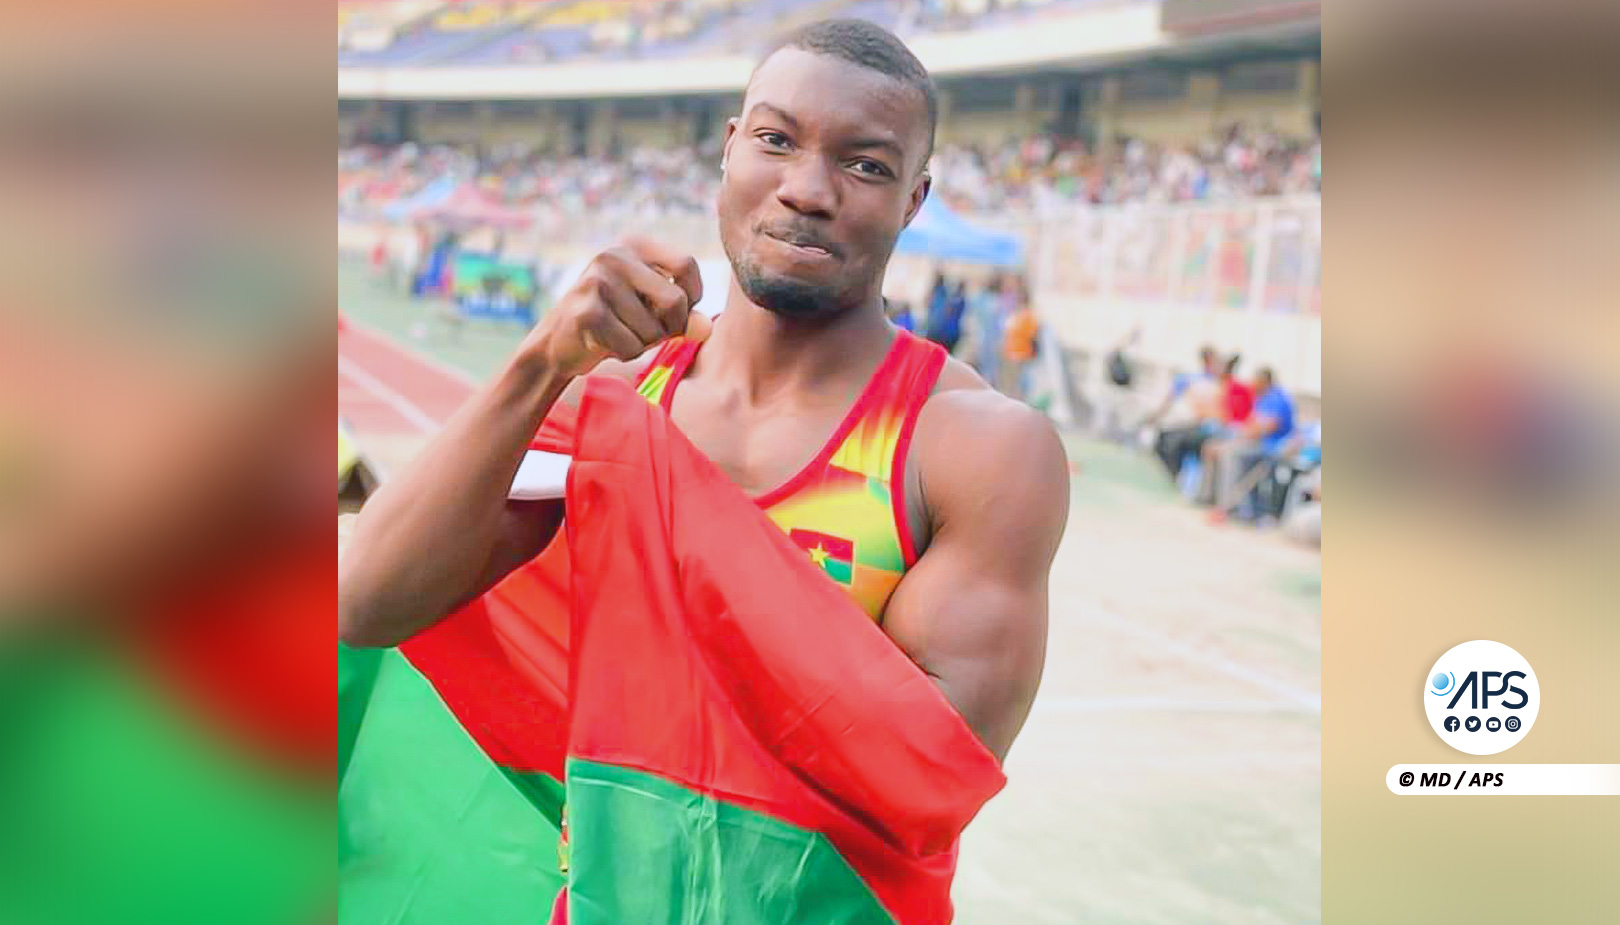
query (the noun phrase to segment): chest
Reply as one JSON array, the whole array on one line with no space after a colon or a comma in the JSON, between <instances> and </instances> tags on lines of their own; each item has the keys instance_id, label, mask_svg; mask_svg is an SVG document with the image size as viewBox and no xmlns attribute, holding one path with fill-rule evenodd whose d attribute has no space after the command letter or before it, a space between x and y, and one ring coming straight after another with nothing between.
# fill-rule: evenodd
<instances>
[{"instance_id":1,"label":"chest","mask_svg":"<svg viewBox=\"0 0 1620 925\"><path fill-rule=\"evenodd\" d=\"M695 381L683 384L678 396L672 401L671 418L679 429L745 493L756 498L772 493L827 453L829 446L840 434L849 402L801 403L779 403L766 407L752 407Z\"/></svg>"},{"instance_id":2,"label":"chest","mask_svg":"<svg viewBox=\"0 0 1620 925\"><path fill-rule=\"evenodd\" d=\"M697 354L693 344L673 342L641 378L636 388L646 399L662 405L683 435L874 617L879 619L888 597L931 536L917 454L909 448L911 429L939 374L944 353L920 342L897 337L882 363L864 382L761 400L720 382L686 374Z\"/></svg>"},{"instance_id":3,"label":"chest","mask_svg":"<svg viewBox=\"0 0 1620 925\"><path fill-rule=\"evenodd\" d=\"M811 550L825 539L826 549L835 553L847 543L854 574L873 568L865 584L879 603L905 568L899 525L903 522L919 553L931 533L912 454L900 452L893 416L865 409L858 395L838 395L808 403L781 403L764 408L750 407L696 381L684 383L671 404L671 418L691 442L800 544ZM859 576L850 579L856 591L864 590ZM836 563L829 560L829 573L837 572Z\"/></svg>"}]
</instances>

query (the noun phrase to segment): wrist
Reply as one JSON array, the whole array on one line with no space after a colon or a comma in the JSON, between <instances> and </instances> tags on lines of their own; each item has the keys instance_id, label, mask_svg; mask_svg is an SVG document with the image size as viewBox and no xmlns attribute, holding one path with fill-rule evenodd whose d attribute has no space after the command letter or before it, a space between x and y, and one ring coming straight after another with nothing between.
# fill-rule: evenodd
<instances>
[{"instance_id":1,"label":"wrist","mask_svg":"<svg viewBox=\"0 0 1620 925\"><path fill-rule=\"evenodd\" d=\"M500 376L498 387L499 391L536 410L547 410L577 375L564 370L548 347L548 338L540 337L526 341Z\"/></svg>"}]
</instances>

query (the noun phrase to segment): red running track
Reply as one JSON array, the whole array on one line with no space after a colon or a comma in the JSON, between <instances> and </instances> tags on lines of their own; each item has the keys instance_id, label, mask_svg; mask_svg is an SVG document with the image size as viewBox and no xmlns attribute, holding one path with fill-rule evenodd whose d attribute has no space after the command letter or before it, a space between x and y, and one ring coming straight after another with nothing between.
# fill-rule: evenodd
<instances>
[{"instance_id":1,"label":"red running track","mask_svg":"<svg viewBox=\"0 0 1620 925\"><path fill-rule=\"evenodd\" d=\"M339 378L339 411L360 433L391 435L428 434L434 432L473 391L473 378L422 358L381 336L358 329L350 323L339 334L338 368Z\"/></svg>"}]
</instances>

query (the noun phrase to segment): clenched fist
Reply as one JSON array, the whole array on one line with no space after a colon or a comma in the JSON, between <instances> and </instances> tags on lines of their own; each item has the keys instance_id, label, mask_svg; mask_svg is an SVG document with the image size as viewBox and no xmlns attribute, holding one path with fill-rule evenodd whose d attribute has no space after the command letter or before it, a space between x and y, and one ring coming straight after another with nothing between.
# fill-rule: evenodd
<instances>
[{"instance_id":1,"label":"clenched fist","mask_svg":"<svg viewBox=\"0 0 1620 925\"><path fill-rule=\"evenodd\" d=\"M628 238L620 245L596 255L579 278L537 326L530 339L553 371L569 378L585 375L606 358L632 360L662 340L681 335L701 339L710 331L710 319L692 310L703 294L697 263L691 256L643 238Z\"/></svg>"}]
</instances>

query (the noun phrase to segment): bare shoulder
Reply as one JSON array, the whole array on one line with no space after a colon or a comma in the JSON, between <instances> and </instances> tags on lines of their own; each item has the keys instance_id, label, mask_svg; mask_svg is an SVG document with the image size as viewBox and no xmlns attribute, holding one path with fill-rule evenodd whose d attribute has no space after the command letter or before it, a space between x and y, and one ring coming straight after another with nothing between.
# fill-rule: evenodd
<instances>
[{"instance_id":1,"label":"bare shoulder","mask_svg":"<svg viewBox=\"0 0 1620 925\"><path fill-rule=\"evenodd\" d=\"M1006 462L1015 472L1055 468L1067 477L1067 458L1053 422L1043 413L992 388L968 365L951 357L942 370L934 392L919 412L913 440L922 462L930 468L989 461Z\"/></svg>"},{"instance_id":2,"label":"bare shoulder","mask_svg":"<svg viewBox=\"0 0 1620 925\"><path fill-rule=\"evenodd\" d=\"M920 495L935 531L954 513L983 509L989 503L1009 505L1020 518L1046 519L1049 514L1066 520L1069 480L1069 461L1054 424L1045 414L988 386L969 366L951 358L942 372L935 390L920 411L913 435L912 452Z\"/></svg>"}]
</instances>

